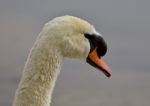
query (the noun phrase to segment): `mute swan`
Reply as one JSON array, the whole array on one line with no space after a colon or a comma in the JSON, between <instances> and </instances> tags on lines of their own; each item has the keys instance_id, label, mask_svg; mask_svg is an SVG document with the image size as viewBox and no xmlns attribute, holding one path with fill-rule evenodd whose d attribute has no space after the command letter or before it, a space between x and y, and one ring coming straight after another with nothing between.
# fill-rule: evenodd
<instances>
[{"instance_id":1,"label":"mute swan","mask_svg":"<svg viewBox=\"0 0 150 106\"><path fill-rule=\"evenodd\" d=\"M110 77L111 73L111 69L107 66L102 58L106 53L107 49L107 47L106 43L103 38L95 29L91 24L86 21L76 17L70 16L60 16L62 17L57 17L50 21L51 22L46 23L43 29L37 38L36 41L31 50L24 68L23 74L18 88L16 92L15 99L13 105L14 106L50 106L52 92L55 85L55 82L60 71L61 65L63 61L63 59L67 57L69 58L73 58L86 59L87 63L99 69L108 77Z\"/></svg>"}]
</instances>

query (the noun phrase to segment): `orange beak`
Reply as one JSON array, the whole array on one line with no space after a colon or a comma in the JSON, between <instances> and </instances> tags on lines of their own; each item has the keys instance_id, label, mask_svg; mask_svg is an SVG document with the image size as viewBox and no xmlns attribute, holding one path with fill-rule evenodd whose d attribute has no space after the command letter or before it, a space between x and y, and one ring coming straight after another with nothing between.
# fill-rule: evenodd
<instances>
[{"instance_id":1,"label":"orange beak","mask_svg":"<svg viewBox=\"0 0 150 106\"><path fill-rule=\"evenodd\" d=\"M97 52L97 48L95 48L89 55L89 60L90 62L89 63L95 67L99 69L108 77L110 77L112 73L112 71L111 70L102 58L103 57L98 57Z\"/></svg>"}]
</instances>

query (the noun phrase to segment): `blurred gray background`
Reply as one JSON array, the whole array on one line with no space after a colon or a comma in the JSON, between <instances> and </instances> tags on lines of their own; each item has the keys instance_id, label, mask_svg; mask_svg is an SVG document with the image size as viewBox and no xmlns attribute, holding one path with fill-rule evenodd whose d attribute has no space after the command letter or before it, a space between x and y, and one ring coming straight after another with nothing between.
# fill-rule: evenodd
<instances>
[{"instance_id":1,"label":"blurred gray background","mask_svg":"<svg viewBox=\"0 0 150 106\"><path fill-rule=\"evenodd\" d=\"M100 72L95 69L84 62L78 60L66 59L64 63L53 94L52 106L146 106L150 105L150 46L149 42L150 38L150 0L58 0L0 0L0 106L11 106L14 97L15 91L18 85L21 75L23 67L29 52L35 40L42 28L44 24L55 17L63 15L73 15L85 19L94 25L99 32L103 35L106 40L108 44L109 50L105 58L106 62L108 63L111 68L113 72L112 77L108 79Z\"/></svg>"}]
</instances>

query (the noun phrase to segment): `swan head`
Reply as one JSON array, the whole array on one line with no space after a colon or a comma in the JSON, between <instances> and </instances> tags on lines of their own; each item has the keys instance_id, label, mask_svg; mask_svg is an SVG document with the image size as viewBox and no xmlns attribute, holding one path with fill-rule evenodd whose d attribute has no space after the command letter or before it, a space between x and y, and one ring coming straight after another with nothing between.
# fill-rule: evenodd
<instances>
[{"instance_id":1,"label":"swan head","mask_svg":"<svg viewBox=\"0 0 150 106\"><path fill-rule=\"evenodd\" d=\"M111 75L111 71L102 58L106 53L107 51L107 45L101 34L100 34L97 32L96 31L93 25L92 25L86 21L76 17L72 16L60 16L62 17L58 17L49 22L45 25L47 32L49 32L48 35L50 39L50 42L54 44L51 44L57 46L57 47L61 53L62 57L73 58L86 59L87 63L97 68L103 72L107 77L110 77Z\"/></svg>"}]
</instances>

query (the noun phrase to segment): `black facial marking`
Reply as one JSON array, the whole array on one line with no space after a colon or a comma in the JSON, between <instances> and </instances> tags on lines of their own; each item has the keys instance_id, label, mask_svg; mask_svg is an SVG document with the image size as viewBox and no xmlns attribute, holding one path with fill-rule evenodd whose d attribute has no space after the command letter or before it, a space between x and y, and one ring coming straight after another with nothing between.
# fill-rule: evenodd
<instances>
[{"instance_id":1,"label":"black facial marking","mask_svg":"<svg viewBox=\"0 0 150 106\"><path fill-rule=\"evenodd\" d=\"M90 50L91 53L96 47L97 49L97 53L99 57L104 56L106 54L107 50L107 45L104 39L100 36L93 34L92 35L87 33L85 33L84 36L89 40L91 49Z\"/></svg>"}]
</instances>

